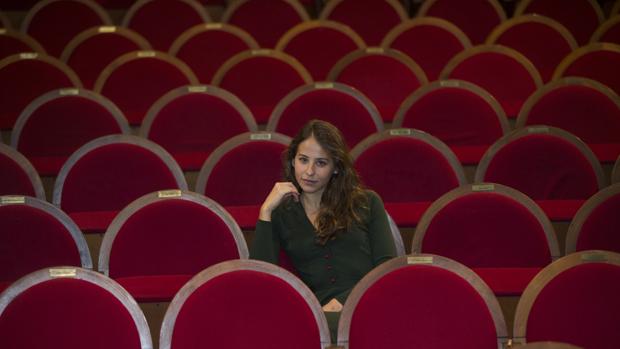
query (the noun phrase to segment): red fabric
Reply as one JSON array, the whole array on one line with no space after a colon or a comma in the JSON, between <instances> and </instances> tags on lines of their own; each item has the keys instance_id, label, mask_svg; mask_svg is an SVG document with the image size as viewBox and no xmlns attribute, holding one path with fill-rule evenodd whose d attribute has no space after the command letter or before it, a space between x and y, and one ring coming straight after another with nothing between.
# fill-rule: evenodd
<instances>
[{"instance_id":1,"label":"red fabric","mask_svg":"<svg viewBox=\"0 0 620 349\"><path fill-rule=\"evenodd\" d=\"M600 37L598 41L601 42L609 42L611 43L620 44L620 22L616 21L616 23L611 27Z\"/></svg>"},{"instance_id":2,"label":"red fabric","mask_svg":"<svg viewBox=\"0 0 620 349\"><path fill-rule=\"evenodd\" d=\"M620 339L620 333L617 329L620 321L620 268L616 265L602 263L584 263L561 273L548 283L539 293L532 307L527 321L526 338L528 342L539 341L553 341L569 343L584 348L608 349L617 348L617 344Z\"/></svg>"},{"instance_id":3,"label":"red fabric","mask_svg":"<svg viewBox=\"0 0 620 349\"><path fill-rule=\"evenodd\" d=\"M219 85L237 96L249 107L258 123L266 123L273 109L278 102L292 90L306 83L300 74L290 65L286 62L270 56L253 56L240 62L229 70L226 73Z\"/></svg>"},{"instance_id":4,"label":"red fabric","mask_svg":"<svg viewBox=\"0 0 620 349\"><path fill-rule=\"evenodd\" d=\"M115 32L98 32L81 42L73 51L67 60L67 64L77 73L85 88L93 89L97 78L104 68L115 59L128 52L142 49L139 45L127 37Z\"/></svg>"},{"instance_id":5,"label":"red fabric","mask_svg":"<svg viewBox=\"0 0 620 349\"><path fill-rule=\"evenodd\" d=\"M185 283L187 283L194 275L147 275L145 276L137 276L116 278L115 280L124 288L139 302L170 302Z\"/></svg>"},{"instance_id":6,"label":"red fabric","mask_svg":"<svg viewBox=\"0 0 620 349\"><path fill-rule=\"evenodd\" d=\"M304 20L294 9L288 2L280 0L251 0L238 7L228 20L228 23L239 27L243 29L256 39L260 47L267 48L274 48L280 37L289 29L300 23Z\"/></svg>"},{"instance_id":7,"label":"red fabric","mask_svg":"<svg viewBox=\"0 0 620 349\"><path fill-rule=\"evenodd\" d=\"M550 81L555 69L562 59L572 52L572 48L569 43L559 31L546 24L531 21L518 24L505 31L495 42L495 44L503 45L514 49L526 56L534 65L540 73L544 81Z\"/></svg>"},{"instance_id":8,"label":"red fabric","mask_svg":"<svg viewBox=\"0 0 620 349\"><path fill-rule=\"evenodd\" d=\"M390 4L385 1L375 1L343 0L337 5L329 15L328 19L344 23L350 27L363 38L367 45L372 46L379 46L383 38L392 28L401 23L402 19Z\"/></svg>"},{"instance_id":9,"label":"red fabric","mask_svg":"<svg viewBox=\"0 0 620 349\"><path fill-rule=\"evenodd\" d=\"M120 209L119 210L109 211L95 211L77 212L69 213L69 215L72 219L84 233L105 233L109 225L118 213Z\"/></svg>"},{"instance_id":10,"label":"red fabric","mask_svg":"<svg viewBox=\"0 0 620 349\"><path fill-rule=\"evenodd\" d=\"M322 81L327 80L327 76L332 67L344 56L358 48L357 44L346 34L338 30L325 26L320 26L308 29L296 35L292 40L288 42L283 51L294 57L311 73L315 81Z\"/></svg>"},{"instance_id":11,"label":"red fabric","mask_svg":"<svg viewBox=\"0 0 620 349\"><path fill-rule=\"evenodd\" d=\"M428 201L421 202L403 202L399 203L385 202L385 208L395 222L400 227L415 227L426 210L430 206L432 202Z\"/></svg>"},{"instance_id":12,"label":"red fabric","mask_svg":"<svg viewBox=\"0 0 620 349\"><path fill-rule=\"evenodd\" d=\"M79 33L91 27L96 26L105 25L99 15L90 7L80 1L64 1L50 2L32 17L26 32L40 43L45 49L48 54L57 57L61 55L62 51L68 42Z\"/></svg>"},{"instance_id":13,"label":"red fabric","mask_svg":"<svg viewBox=\"0 0 620 349\"><path fill-rule=\"evenodd\" d=\"M60 206L66 212L105 211L120 210L132 201L145 194L160 190L178 188L177 183L171 171L163 161L151 151L136 145L124 143L106 145L92 150L84 155L72 168L65 179Z\"/></svg>"},{"instance_id":14,"label":"red fabric","mask_svg":"<svg viewBox=\"0 0 620 349\"><path fill-rule=\"evenodd\" d=\"M550 91L537 100L528 114L527 125L547 125L561 128L577 136L587 143L620 143L620 107L611 97L588 85L564 85Z\"/></svg>"},{"instance_id":15,"label":"red fabric","mask_svg":"<svg viewBox=\"0 0 620 349\"><path fill-rule=\"evenodd\" d=\"M229 138L242 133L250 131L243 118L237 108L218 96L204 93L189 93L177 97L164 106L157 114L150 128L148 138L162 146L173 155L182 154L193 154L189 163L195 166L188 166L187 162L180 166L185 170L199 170L203 162L214 149Z\"/></svg>"},{"instance_id":16,"label":"red fabric","mask_svg":"<svg viewBox=\"0 0 620 349\"><path fill-rule=\"evenodd\" d=\"M420 98L405 111L402 127L419 129L437 137L449 146L476 145L490 145L504 135L497 113L487 101L480 95L462 88L445 87L435 89L425 94Z\"/></svg>"},{"instance_id":17,"label":"red fabric","mask_svg":"<svg viewBox=\"0 0 620 349\"><path fill-rule=\"evenodd\" d=\"M617 160L620 155L620 143L614 143L600 144L590 143L588 145L600 162L612 164Z\"/></svg>"},{"instance_id":18,"label":"red fabric","mask_svg":"<svg viewBox=\"0 0 620 349\"><path fill-rule=\"evenodd\" d=\"M287 108L283 111L275 131L294 137L301 128L309 121L313 119L320 119L328 121L336 126L343 135L350 148L354 147L358 143L365 138L379 131L369 111L359 100L352 96L334 89L316 89L300 96L290 103Z\"/></svg>"},{"instance_id":19,"label":"red fabric","mask_svg":"<svg viewBox=\"0 0 620 349\"><path fill-rule=\"evenodd\" d=\"M50 347L73 349L89 347L95 349L113 348L124 349L141 349L139 337L136 327L127 309L108 291L100 287L78 279L60 278L37 284L17 296L7 307L0 318L0 346L4 348L24 349Z\"/></svg>"},{"instance_id":20,"label":"red fabric","mask_svg":"<svg viewBox=\"0 0 620 349\"><path fill-rule=\"evenodd\" d=\"M125 221L115 237L109 259L109 276L113 278L123 277L155 275L194 275L209 266L222 261L240 258L236 243L232 233L223 220L213 211L202 205L190 201L170 199L149 204L136 212Z\"/></svg>"},{"instance_id":21,"label":"red fabric","mask_svg":"<svg viewBox=\"0 0 620 349\"><path fill-rule=\"evenodd\" d=\"M251 230L255 229L260 209L260 205L253 205L251 206L226 206L225 208L233 217L241 229Z\"/></svg>"},{"instance_id":22,"label":"red fabric","mask_svg":"<svg viewBox=\"0 0 620 349\"><path fill-rule=\"evenodd\" d=\"M544 267L552 261L551 252L543 227L534 214L518 201L510 197L491 192L478 192L460 196L452 200L433 216L432 220L428 226L421 247L421 252L439 255L453 259L470 267Z\"/></svg>"},{"instance_id":23,"label":"red fabric","mask_svg":"<svg viewBox=\"0 0 620 349\"><path fill-rule=\"evenodd\" d=\"M218 68L229 58L240 52L251 48L241 38L228 31L220 29L205 29L190 38L181 46L175 56L185 62L193 71L201 83L209 84Z\"/></svg>"},{"instance_id":24,"label":"red fabric","mask_svg":"<svg viewBox=\"0 0 620 349\"><path fill-rule=\"evenodd\" d=\"M490 1L486 0L478 0L460 1L435 1L425 14L425 16L437 17L445 19L459 27L470 39L474 45L484 43L487 37L494 28L501 23L501 19Z\"/></svg>"},{"instance_id":25,"label":"red fabric","mask_svg":"<svg viewBox=\"0 0 620 349\"><path fill-rule=\"evenodd\" d=\"M368 187L376 191L385 202L402 202L433 201L448 191L459 186L458 178L444 155L430 145L422 141L405 137L396 137L376 144L366 150L355 161L355 165L362 180Z\"/></svg>"},{"instance_id":26,"label":"red fabric","mask_svg":"<svg viewBox=\"0 0 620 349\"><path fill-rule=\"evenodd\" d=\"M60 265L82 266L78 249L70 233L60 221L50 214L40 209L24 205L0 205L0 267L0 281L14 281L25 275L42 268Z\"/></svg>"},{"instance_id":27,"label":"red fabric","mask_svg":"<svg viewBox=\"0 0 620 349\"><path fill-rule=\"evenodd\" d=\"M281 180L282 176L281 171L282 167L281 156L287 147L283 144L264 141L253 141L238 146L223 156L214 167L209 177L203 194L225 206L260 205L271 190L275 182Z\"/></svg>"},{"instance_id":28,"label":"red fabric","mask_svg":"<svg viewBox=\"0 0 620 349\"><path fill-rule=\"evenodd\" d=\"M0 186L0 195L22 195L35 197L36 195L34 187L30 179L27 174L19 164L14 159L7 157L5 153L0 153L0 171L1 175Z\"/></svg>"},{"instance_id":29,"label":"red fabric","mask_svg":"<svg viewBox=\"0 0 620 349\"><path fill-rule=\"evenodd\" d=\"M520 110L522 105L529 96L537 90L538 86L528 70L520 62L505 54L493 52L481 52L465 59L452 70L449 77L452 79L459 79L468 81L478 85L486 90L493 95L502 106L508 117L515 118Z\"/></svg>"},{"instance_id":30,"label":"red fabric","mask_svg":"<svg viewBox=\"0 0 620 349\"><path fill-rule=\"evenodd\" d=\"M566 27L572 34L580 46L587 44L592 35L599 25L599 20L590 1L580 0L582 1L572 1L569 7L564 0L536 0L531 1L523 13L534 13L546 16L556 20Z\"/></svg>"},{"instance_id":31,"label":"red fabric","mask_svg":"<svg viewBox=\"0 0 620 349\"><path fill-rule=\"evenodd\" d=\"M406 97L423 84L410 68L402 62L392 57L386 55L368 54L349 63L340 73L336 78L336 80L354 87L358 89L374 102L381 114L384 121L388 122L393 120L394 115Z\"/></svg>"},{"instance_id":32,"label":"red fabric","mask_svg":"<svg viewBox=\"0 0 620 349\"><path fill-rule=\"evenodd\" d=\"M38 173L42 176L56 176L68 158L68 155L63 155L59 156L44 156L40 157L36 156L31 156L29 159L32 164Z\"/></svg>"},{"instance_id":33,"label":"red fabric","mask_svg":"<svg viewBox=\"0 0 620 349\"><path fill-rule=\"evenodd\" d=\"M538 274L542 268L540 267L533 267L529 268L472 268L485 282L491 289L496 296L520 296L533 278Z\"/></svg>"},{"instance_id":34,"label":"red fabric","mask_svg":"<svg viewBox=\"0 0 620 349\"><path fill-rule=\"evenodd\" d=\"M460 146L452 145L451 149L457 157L462 165L477 165L484 154L488 150L489 145L472 146Z\"/></svg>"},{"instance_id":35,"label":"red fabric","mask_svg":"<svg viewBox=\"0 0 620 349\"><path fill-rule=\"evenodd\" d=\"M487 182L500 183L516 189L536 200L571 199L586 199L598 191L598 185L594 169L587 159L577 148L567 141L555 136L544 134L531 134L517 139L501 148L490 162L483 180Z\"/></svg>"},{"instance_id":36,"label":"red fabric","mask_svg":"<svg viewBox=\"0 0 620 349\"><path fill-rule=\"evenodd\" d=\"M65 72L46 62L38 59L21 59L13 63L0 69L0 83L3 87L3 93L0 94L0 129L8 129L13 127L15 121L24 108L33 100L44 93L59 88L72 87L73 84Z\"/></svg>"},{"instance_id":37,"label":"red fabric","mask_svg":"<svg viewBox=\"0 0 620 349\"><path fill-rule=\"evenodd\" d=\"M192 83L187 76L175 65L159 58L142 57L128 61L116 68L108 77L101 89L100 93L112 100L123 112L132 126L140 124L146 112L157 99L172 89Z\"/></svg>"},{"instance_id":38,"label":"red fabric","mask_svg":"<svg viewBox=\"0 0 620 349\"><path fill-rule=\"evenodd\" d=\"M194 349L210 347L217 348L244 349L248 348L261 349L289 349L293 347L297 349L316 348L321 347L318 328L315 319L304 298L286 282L274 276L253 271L232 271L221 275L202 285L191 294L180 310L177 318L171 340L173 348Z\"/></svg>"},{"instance_id":39,"label":"red fabric","mask_svg":"<svg viewBox=\"0 0 620 349\"><path fill-rule=\"evenodd\" d=\"M47 102L35 110L30 116L27 123L22 128L17 146L18 151L29 158L36 157L57 157L62 156L66 158L81 146L91 140L106 135L121 133L122 131L117 121L108 109L94 100L78 96L60 96ZM50 174L55 175L60 168L58 167L55 172Z\"/></svg>"},{"instance_id":40,"label":"red fabric","mask_svg":"<svg viewBox=\"0 0 620 349\"><path fill-rule=\"evenodd\" d=\"M195 25L204 23L204 20L194 7L187 2L176 0L153 0L145 3L134 13L127 25L130 28L141 34L150 42L154 49L166 52L174 40L186 30Z\"/></svg>"},{"instance_id":41,"label":"red fabric","mask_svg":"<svg viewBox=\"0 0 620 349\"><path fill-rule=\"evenodd\" d=\"M595 249L608 250L620 253L620 215L617 214L620 212L620 193L610 197L596 207L590 214L583 224L577 242L576 250L578 251Z\"/></svg>"},{"instance_id":42,"label":"red fabric","mask_svg":"<svg viewBox=\"0 0 620 349\"><path fill-rule=\"evenodd\" d=\"M485 303L476 290L463 279L449 271L435 267L422 266L418 265L401 268L386 275L366 290L356 307L352 317L349 338L349 349L402 348L453 348L497 349L497 337L491 315Z\"/></svg>"},{"instance_id":43,"label":"red fabric","mask_svg":"<svg viewBox=\"0 0 620 349\"><path fill-rule=\"evenodd\" d=\"M568 200L559 199L557 200L536 200L536 202L541 208L549 218L550 220L555 221L570 221L585 201L585 199L572 200L568 199Z\"/></svg>"},{"instance_id":44,"label":"red fabric","mask_svg":"<svg viewBox=\"0 0 620 349\"><path fill-rule=\"evenodd\" d=\"M620 94L620 74L614 74L620 64L620 53L617 51L602 51L594 51L582 56L570 64L563 73L563 76L577 76L589 78L600 82L607 86L616 92L616 94Z\"/></svg>"},{"instance_id":45,"label":"red fabric","mask_svg":"<svg viewBox=\"0 0 620 349\"><path fill-rule=\"evenodd\" d=\"M441 27L428 24L430 25L416 25L403 32L391 43L390 47L401 51L413 59L425 72L430 82L438 79L440 73L449 60L465 48L456 36L452 32L448 31Z\"/></svg>"},{"instance_id":46,"label":"red fabric","mask_svg":"<svg viewBox=\"0 0 620 349\"><path fill-rule=\"evenodd\" d=\"M11 55L17 54L23 52L29 52L34 51L26 42L22 40L15 36L9 35L6 33L0 33L0 60Z\"/></svg>"}]
</instances>

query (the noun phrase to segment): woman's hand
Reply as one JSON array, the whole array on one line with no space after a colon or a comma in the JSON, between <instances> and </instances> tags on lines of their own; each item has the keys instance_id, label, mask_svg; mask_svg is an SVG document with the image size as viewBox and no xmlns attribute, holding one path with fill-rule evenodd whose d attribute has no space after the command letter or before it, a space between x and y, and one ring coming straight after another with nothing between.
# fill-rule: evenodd
<instances>
[{"instance_id":1,"label":"woman's hand","mask_svg":"<svg viewBox=\"0 0 620 349\"><path fill-rule=\"evenodd\" d=\"M298 202L300 193L292 182L277 182L272 189L272 190L263 203L261 207L259 215L259 219L265 221L271 221L271 213L282 201L285 197L293 196L294 200Z\"/></svg>"}]
</instances>

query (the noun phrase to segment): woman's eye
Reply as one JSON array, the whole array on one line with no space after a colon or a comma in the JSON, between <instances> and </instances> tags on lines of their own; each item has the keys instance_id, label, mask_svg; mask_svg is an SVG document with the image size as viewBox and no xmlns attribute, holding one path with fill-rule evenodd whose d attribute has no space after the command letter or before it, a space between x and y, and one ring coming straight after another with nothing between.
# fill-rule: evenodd
<instances>
[{"instance_id":1,"label":"woman's eye","mask_svg":"<svg viewBox=\"0 0 620 349\"><path fill-rule=\"evenodd\" d=\"M327 162L323 161L318 161L317 164L317 166L322 167L326 166L327 164Z\"/></svg>"},{"instance_id":2,"label":"woman's eye","mask_svg":"<svg viewBox=\"0 0 620 349\"><path fill-rule=\"evenodd\" d=\"M304 158L298 158L298 161L301 163L307 163L308 159Z\"/></svg>"}]
</instances>

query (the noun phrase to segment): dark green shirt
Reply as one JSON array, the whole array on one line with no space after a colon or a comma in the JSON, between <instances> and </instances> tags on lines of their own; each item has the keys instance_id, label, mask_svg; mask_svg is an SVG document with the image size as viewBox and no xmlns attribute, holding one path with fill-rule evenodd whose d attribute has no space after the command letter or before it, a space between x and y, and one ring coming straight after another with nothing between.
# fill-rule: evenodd
<instances>
[{"instance_id":1,"label":"dark green shirt","mask_svg":"<svg viewBox=\"0 0 620 349\"><path fill-rule=\"evenodd\" d=\"M256 232L250 253L251 258L278 264L280 248L288 255L299 276L315 294L322 305L334 298L343 304L352 289L361 278L376 266L396 256L396 251L383 203L377 194L371 191L367 191L369 207L360 211L364 224L357 225L349 231L338 234L335 239L329 241L323 246L315 242L315 230L300 202L288 201L282 204L272 212L271 222L258 220L256 228Z\"/></svg>"}]
</instances>

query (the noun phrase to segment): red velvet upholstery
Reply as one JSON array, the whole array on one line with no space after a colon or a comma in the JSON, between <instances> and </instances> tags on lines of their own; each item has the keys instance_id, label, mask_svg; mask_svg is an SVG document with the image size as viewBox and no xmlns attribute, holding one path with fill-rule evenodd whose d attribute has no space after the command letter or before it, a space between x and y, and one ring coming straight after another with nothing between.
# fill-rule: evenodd
<instances>
[{"instance_id":1,"label":"red velvet upholstery","mask_svg":"<svg viewBox=\"0 0 620 349\"><path fill-rule=\"evenodd\" d=\"M84 90L74 94L64 94L62 90L56 90L40 97L31 103L18 120L16 128L13 133L12 141L16 148L30 160L41 175L56 175L68 157L81 146L89 141L102 136L130 132L126 121L120 111L107 100L102 100L100 96Z\"/></svg>"},{"instance_id":2,"label":"red velvet upholstery","mask_svg":"<svg viewBox=\"0 0 620 349\"><path fill-rule=\"evenodd\" d=\"M17 54L23 52L37 52L44 53L42 47L31 38L25 34L18 32L8 31L4 31L0 30L0 60L11 55Z\"/></svg>"},{"instance_id":3,"label":"red velvet upholstery","mask_svg":"<svg viewBox=\"0 0 620 349\"><path fill-rule=\"evenodd\" d=\"M380 117L372 104L367 98L348 86L338 84L330 88L322 88L316 85L307 85L291 92L278 106L279 115L277 120L271 119L267 129L294 137L307 121L318 118L334 124L340 131L351 148L367 137L377 132L382 131L383 127Z\"/></svg>"},{"instance_id":4,"label":"red velvet upholstery","mask_svg":"<svg viewBox=\"0 0 620 349\"><path fill-rule=\"evenodd\" d=\"M595 250L606 250L620 253L620 217L617 212L620 212L620 184L615 184L602 190L590 199L587 203L575 218L574 225L578 219L579 226L576 232L574 251ZM573 226L570 225L568 236L572 233ZM567 251L569 248L569 243L567 238Z\"/></svg>"},{"instance_id":5,"label":"red velvet upholstery","mask_svg":"<svg viewBox=\"0 0 620 349\"><path fill-rule=\"evenodd\" d=\"M163 344L162 349L195 349L208 347L238 349L252 348L261 349L282 349L287 348L310 349L321 348L329 343L321 343L319 327L312 311L305 297L314 297L310 294L303 294L284 279L294 277L289 274L284 276L257 270L232 269L218 274L215 266L207 270L212 271L217 274L204 281L197 277L193 279L196 289L191 291L183 301L175 306L176 297L170 307L180 307L172 328L167 329L172 333L165 334L166 322L171 311L164 321L162 336L170 335L169 343Z\"/></svg>"},{"instance_id":6,"label":"red velvet upholstery","mask_svg":"<svg viewBox=\"0 0 620 349\"><path fill-rule=\"evenodd\" d=\"M183 170L199 170L207 157L215 148L231 137L249 131L256 131L257 127L249 110L240 100L223 90L210 86L203 92L191 92L185 86L172 91L160 99L158 103L150 110L143 126L142 135L162 146L173 155Z\"/></svg>"},{"instance_id":7,"label":"red velvet upholstery","mask_svg":"<svg viewBox=\"0 0 620 349\"><path fill-rule=\"evenodd\" d=\"M96 283L76 278L49 278L42 280L18 293L0 312L0 347L20 349L51 347L73 349L89 347L98 348L137 349L151 347L150 338L141 340L137 326L128 309L112 292L119 293L120 287L113 289L107 289ZM133 311L140 311L135 301ZM147 326L142 313L142 325ZM145 328L145 335L149 336L148 328ZM39 274L48 272L43 269Z\"/></svg>"},{"instance_id":8,"label":"red velvet upholstery","mask_svg":"<svg viewBox=\"0 0 620 349\"><path fill-rule=\"evenodd\" d=\"M2 174L0 182L0 195L20 195L36 197L45 199L45 195L41 181L36 171L25 157L13 149L6 145L0 143L0 173Z\"/></svg>"},{"instance_id":9,"label":"red velvet upholstery","mask_svg":"<svg viewBox=\"0 0 620 349\"><path fill-rule=\"evenodd\" d=\"M603 12L596 1L584 0L574 0L567 6L564 0L532 0L524 2L516 8L515 16L527 13L533 13L543 15L554 19L562 24L570 31L577 41L579 45L583 45L587 43L593 33L603 20Z\"/></svg>"},{"instance_id":10,"label":"red velvet upholstery","mask_svg":"<svg viewBox=\"0 0 620 349\"><path fill-rule=\"evenodd\" d=\"M332 20L340 22L350 27L363 38L366 43L370 46L379 46L384 36L394 27L406 19L407 15L399 1L371 0L373 1L346 0L328 1L319 18Z\"/></svg>"},{"instance_id":11,"label":"red velvet upholstery","mask_svg":"<svg viewBox=\"0 0 620 349\"><path fill-rule=\"evenodd\" d=\"M147 50L151 48L147 41L129 29L118 27L112 32L99 29L104 27L98 27L89 29L79 34L80 36L73 39L68 45L74 45L70 51L64 49L62 58L78 75L86 88L93 89L97 78L107 65L122 55L129 52L137 50Z\"/></svg>"},{"instance_id":12,"label":"red velvet upholstery","mask_svg":"<svg viewBox=\"0 0 620 349\"><path fill-rule=\"evenodd\" d=\"M524 60L522 55L512 49L496 45L485 45L471 48L454 57L441 73L441 79L459 79L474 83L491 93L501 104L508 117L512 118L516 117L526 99L543 84L539 74L530 61Z\"/></svg>"},{"instance_id":13,"label":"red velvet upholstery","mask_svg":"<svg viewBox=\"0 0 620 349\"><path fill-rule=\"evenodd\" d=\"M209 84L218 68L228 59L236 54L245 50L258 48L258 43L245 32L231 25L219 23L215 25L204 24L196 26L188 30L178 38L174 42L170 49L170 54L184 61L194 72L201 83Z\"/></svg>"},{"instance_id":14,"label":"red velvet upholstery","mask_svg":"<svg viewBox=\"0 0 620 349\"><path fill-rule=\"evenodd\" d=\"M283 56L272 51L252 55L248 50L231 58L219 69L214 78L213 84L231 92L240 98L250 109L258 124L266 123L275 105L292 90L300 86L312 82L309 73L301 66L291 62L293 58L287 55Z\"/></svg>"},{"instance_id":15,"label":"red velvet upholstery","mask_svg":"<svg viewBox=\"0 0 620 349\"><path fill-rule=\"evenodd\" d=\"M483 43L491 31L504 20L506 19L506 14L497 0L477 0L471 1L449 0L436 0L434 1L428 1L428 5L423 5L418 11L418 16L425 16L438 17L447 20L456 25L468 36L473 44L479 44Z\"/></svg>"},{"instance_id":16,"label":"red velvet upholstery","mask_svg":"<svg viewBox=\"0 0 620 349\"><path fill-rule=\"evenodd\" d=\"M526 56L534 65L541 75L543 81L549 81L555 69L562 59L578 47L570 32L562 31L558 28L560 24L550 19L543 19L539 16L533 15L528 15L523 17L506 22L502 26L501 33L492 33L496 35L490 43L503 45L514 49Z\"/></svg>"},{"instance_id":17,"label":"red velvet upholstery","mask_svg":"<svg viewBox=\"0 0 620 349\"><path fill-rule=\"evenodd\" d=\"M620 74L614 74L610 72L615 72L620 64L620 46L598 43L583 47L578 51L573 52L574 57L572 61L563 62L563 64L567 64L561 72L561 76L576 76L588 78L599 82L607 86L616 92L616 94L620 94ZM560 74L557 70L555 74Z\"/></svg>"},{"instance_id":18,"label":"red velvet upholstery","mask_svg":"<svg viewBox=\"0 0 620 349\"><path fill-rule=\"evenodd\" d=\"M620 267L616 264L608 264L604 262L592 262L577 265L554 276L540 291L536 296L526 321L526 341L536 341L551 340L565 342L586 348L607 349L616 348L620 337L620 332L616 330L620 319Z\"/></svg>"},{"instance_id":19,"label":"red velvet upholstery","mask_svg":"<svg viewBox=\"0 0 620 349\"><path fill-rule=\"evenodd\" d=\"M309 19L308 15L305 10L297 1L277 0L245 0L236 4L230 4L223 15L222 22L234 25L243 29L249 33L258 43L260 47L267 48L274 48L278 40L287 30L304 21Z\"/></svg>"},{"instance_id":20,"label":"red velvet upholstery","mask_svg":"<svg viewBox=\"0 0 620 349\"><path fill-rule=\"evenodd\" d=\"M602 30L599 36L596 37L596 42L608 42L618 44L620 44L620 20L617 15L616 17L611 17L605 22L601 26L605 25L606 27L603 32ZM597 31L602 29L599 28ZM592 35L595 36L596 34Z\"/></svg>"},{"instance_id":21,"label":"red velvet upholstery","mask_svg":"<svg viewBox=\"0 0 620 349\"><path fill-rule=\"evenodd\" d=\"M124 113L130 124L137 125L141 123L149 107L160 97L172 89L189 84L197 84L197 80L188 67L173 57L158 53L154 56L146 55L141 56L140 52L132 52L119 57L108 66L99 77L95 86L95 90L113 101Z\"/></svg>"},{"instance_id":22,"label":"red velvet upholstery","mask_svg":"<svg viewBox=\"0 0 620 349\"><path fill-rule=\"evenodd\" d=\"M587 143L592 144L620 143L620 99L611 91L601 84L587 79L575 78L565 78L559 81L553 82L536 92L523 110L518 121L518 126L533 125L548 125L563 129L577 136Z\"/></svg>"},{"instance_id":23,"label":"red velvet upholstery","mask_svg":"<svg viewBox=\"0 0 620 349\"><path fill-rule=\"evenodd\" d=\"M84 30L94 26L106 25L110 25L111 21L105 11L94 2L88 1L63 0L61 1L50 1L40 2L31 9L24 20L21 30L34 38L43 45L47 53L56 57L60 57L62 51L67 43L75 36Z\"/></svg>"},{"instance_id":24,"label":"red velvet upholstery","mask_svg":"<svg viewBox=\"0 0 620 349\"><path fill-rule=\"evenodd\" d=\"M424 71L431 82L438 78L441 71L453 56L465 49L471 47L471 43L465 34L457 27L451 23L438 18L417 18L410 21L405 22L392 30L382 43L382 45L398 50L406 54L416 62Z\"/></svg>"},{"instance_id":25,"label":"red velvet upholstery","mask_svg":"<svg viewBox=\"0 0 620 349\"><path fill-rule=\"evenodd\" d=\"M13 127L15 121L24 108L34 99L40 95L57 88L74 87L72 86L80 87L80 83L75 74L65 65L49 56L39 55L34 59L27 58L22 55L10 56L0 61L0 85L3 86L3 91L0 95L0 129L8 129Z\"/></svg>"},{"instance_id":26,"label":"red velvet upholstery","mask_svg":"<svg viewBox=\"0 0 620 349\"><path fill-rule=\"evenodd\" d=\"M387 122L392 121L396 112L406 97L422 85L426 83L427 79L420 67L406 56L397 51L389 49L377 53L362 49L349 54L339 61L329 74L329 79L349 85L359 90L372 100L380 112L383 120Z\"/></svg>"},{"instance_id":27,"label":"red velvet upholstery","mask_svg":"<svg viewBox=\"0 0 620 349\"><path fill-rule=\"evenodd\" d=\"M196 25L211 21L205 9L196 2L183 1L179 0L152 0L150 1L134 3L127 13L123 21L123 25L143 35L156 50L164 51L168 51L173 41L186 30Z\"/></svg>"},{"instance_id":28,"label":"red velvet upholstery","mask_svg":"<svg viewBox=\"0 0 620 349\"><path fill-rule=\"evenodd\" d=\"M315 81L321 81L326 80L331 67L347 54L364 46L362 39L348 28L337 22L329 21L316 21L303 23L291 29L286 35L286 41L284 36L278 43L277 49L282 50L297 59L312 75ZM296 31L293 35L290 31Z\"/></svg>"}]
</instances>

